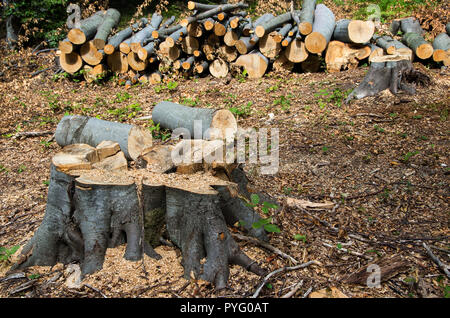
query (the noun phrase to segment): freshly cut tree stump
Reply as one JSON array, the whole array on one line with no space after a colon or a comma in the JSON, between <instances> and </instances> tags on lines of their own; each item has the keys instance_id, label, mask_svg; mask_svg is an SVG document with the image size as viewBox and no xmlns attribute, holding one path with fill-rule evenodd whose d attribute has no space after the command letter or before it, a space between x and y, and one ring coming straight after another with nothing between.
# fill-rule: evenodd
<instances>
[{"instance_id":1,"label":"freshly cut tree stump","mask_svg":"<svg viewBox=\"0 0 450 318\"><path fill-rule=\"evenodd\" d=\"M346 103L354 98L361 99L369 96L373 96L386 89L389 89L393 94L397 94L401 90L405 91L409 94L414 94L416 90L413 83L425 86L430 83L430 78L425 74L415 70L410 60L400 56L397 61L383 62L376 63L376 62L371 63L369 71L360 85L353 90L346 99Z\"/></svg>"},{"instance_id":2,"label":"freshly cut tree stump","mask_svg":"<svg viewBox=\"0 0 450 318\"><path fill-rule=\"evenodd\" d=\"M335 26L335 16L329 8L322 4L317 4L315 11L315 17L312 32L306 37L305 41L306 49L311 53L315 53L317 54L323 52L326 48L333 34Z\"/></svg>"},{"instance_id":3,"label":"freshly cut tree stump","mask_svg":"<svg viewBox=\"0 0 450 318\"><path fill-rule=\"evenodd\" d=\"M170 102L164 101L157 104L154 108L152 114L152 119L155 124L160 124L160 127L172 130L179 128L184 128L190 134L189 139L204 139L209 140L230 138L234 138L234 136L237 131L237 121L231 112L227 110L206 109L190 107ZM196 120L201 125L201 129L195 135L195 124Z\"/></svg>"},{"instance_id":4,"label":"freshly cut tree stump","mask_svg":"<svg viewBox=\"0 0 450 318\"><path fill-rule=\"evenodd\" d=\"M262 78L267 70L269 64L269 60L263 55L259 52L252 53L244 55L239 56L239 57L234 64L237 66L245 67L243 68L247 71L249 78Z\"/></svg>"},{"instance_id":5,"label":"freshly cut tree stump","mask_svg":"<svg viewBox=\"0 0 450 318\"><path fill-rule=\"evenodd\" d=\"M120 18L120 13L117 9L109 8L106 13L102 24L98 27L97 32L93 40L93 43L96 48L100 50L104 48L109 35L114 27L119 24Z\"/></svg>"},{"instance_id":6,"label":"freshly cut tree stump","mask_svg":"<svg viewBox=\"0 0 450 318\"><path fill-rule=\"evenodd\" d=\"M81 57L78 53L73 52L68 54L62 53L61 54L59 58L60 64L62 69L68 73L72 74L78 71L82 68L83 65L83 61Z\"/></svg>"},{"instance_id":7,"label":"freshly cut tree stump","mask_svg":"<svg viewBox=\"0 0 450 318\"><path fill-rule=\"evenodd\" d=\"M349 43L364 44L370 41L373 35L375 30L375 26L372 21L350 20L346 19L342 19L337 22L333 35L334 39L345 43Z\"/></svg>"},{"instance_id":8,"label":"freshly cut tree stump","mask_svg":"<svg viewBox=\"0 0 450 318\"><path fill-rule=\"evenodd\" d=\"M299 18L300 24L298 24L298 28L299 32L303 35L307 35L311 33L313 29L314 14L315 12L316 4L316 0L303 0L302 5L302 9L299 15Z\"/></svg>"},{"instance_id":9,"label":"freshly cut tree stump","mask_svg":"<svg viewBox=\"0 0 450 318\"><path fill-rule=\"evenodd\" d=\"M371 50L369 46L359 46L341 42L339 41L331 41L328 46L325 58L326 65L329 72L338 72L342 69L356 69L358 65L360 60L367 58L371 54Z\"/></svg>"},{"instance_id":10,"label":"freshly cut tree stump","mask_svg":"<svg viewBox=\"0 0 450 318\"><path fill-rule=\"evenodd\" d=\"M108 140L119 143L121 149L128 159L136 160L141 154L146 152L152 145L152 134L147 130L141 127L127 124L106 121L95 118L80 116L65 116L60 121L55 132L55 139L58 144L63 147L67 145L81 143L88 144L94 147L98 145L103 141Z\"/></svg>"},{"instance_id":11,"label":"freshly cut tree stump","mask_svg":"<svg viewBox=\"0 0 450 318\"><path fill-rule=\"evenodd\" d=\"M74 44L79 45L83 44L87 41L94 37L96 33L99 26L103 23L107 11L98 11L88 18L80 21L80 28L75 28L71 29L68 33L68 39Z\"/></svg>"}]
</instances>

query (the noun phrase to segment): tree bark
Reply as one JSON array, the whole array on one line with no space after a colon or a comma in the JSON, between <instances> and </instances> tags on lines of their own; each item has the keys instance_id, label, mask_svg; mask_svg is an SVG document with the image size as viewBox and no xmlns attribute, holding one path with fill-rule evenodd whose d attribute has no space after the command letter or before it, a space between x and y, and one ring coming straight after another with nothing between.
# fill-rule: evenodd
<instances>
[{"instance_id":1,"label":"tree bark","mask_svg":"<svg viewBox=\"0 0 450 318\"><path fill-rule=\"evenodd\" d=\"M434 52L433 55L433 60L437 62L441 62L443 61L445 66L447 66L450 61L450 38L446 33L442 33L438 35L437 35L433 43Z\"/></svg>"},{"instance_id":2,"label":"tree bark","mask_svg":"<svg viewBox=\"0 0 450 318\"><path fill-rule=\"evenodd\" d=\"M292 14L291 12L287 12L276 17L259 25L255 27L255 34L260 38L261 38L266 34L268 34L284 24L287 23L292 20Z\"/></svg>"},{"instance_id":3,"label":"tree bark","mask_svg":"<svg viewBox=\"0 0 450 318\"><path fill-rule=\"evenodd\" d=\"M314 53L318 54L324 51L332 37L335 26L335 17L333 13L329 8L322 4L317 4L315 11L315 18L312 31L306 38L305 41L306 48L310 53Z\"/></svg>"},{"instance_id":4,"label":"tree bark","mask_svg":"<svg viewBox=\"0 0 450 318\"><path fill-rule=\"evenodd\" d=\"M269 60L263 55L259 52L251 52L251 53L244 55L239 56L235 63L235 65L244 67L245 70L247 70L248 76L250 78L260 78L264 75L267 70L269 64Z\"/></svg>"},{"instance_id":5,"label":"tree bark","mask_svg":"<svg viewBox=\"0 0 450 318\"><path fill-rule=\"evenodd\" d=\"M109 8L106 13L102 24L98 27L97 32L94 38L93 42L96 48L100 50L104 48L107 40L113 28L119 24L120 18L120 13L117 9Z\"/></svg>"},{"instance_id":6,"label":"tree bark","mask_svg":"<svg viewBox=\"0 0 450 318\"><path fill-rule=\"evenodd\" d=\"M299 30L302 35L307 35L311 33L313 29L314 16L315 12L316 4L316 0L303 0L302 7L302 9L299 15L300 25L299 23L298 27Z\"/></svg>"},{"instance_id":7,"label":"tree bark","mask_svg":"<svg viewBox=\"0 0 450 318\"><path fill-rule=\"evenodd\" d=\"M375 24L371 21L366 21L354 20L342 19L337 22L333 35L334 39L345 43L349 43L364 44L370 41L373 35L375 30Z\"/></svg>"},{"instance_id":8,"label":"tree bark","mask_svg":"<svg viewBox=\"0 0 450 318\"><path fill-rule=\"evenodd\" d=\"M209 10L203 12L195 16L192 16L182 20L180 24L185 27L191 23L196 21L201 20L212 17L213 16L219 13L223 12L232 11L236 9L244 9L248 7L248 5L244 3L238 3L236 4L226 4L217 6Z\"/></svg>"},{"instance_id":9,"label":"tree bark","mask_svg":"<svg viewBox=\"0 0 450 318\"><path fill-rule=\"evenodd\" d=\"M138 29L144 25L148 23L148 21L146 18L142 18L140 21L125 29L117 33L109 39L107 45L105 45L104 49L105 53L109 55L114 53L115 51L124 40L131 37L134 30Z\"/></svg>"},{"instance_id":10,"label":"tree bark","mask_svg":"<svg viewBox=\"0 0 450 318\"><path fill-rule=\"evenodd\" d=\"M15 49L17 44L18 38L13 26L13 22L14 16L10 15L6 17L6 40L7 44L10 49ZM2 0L4 13L5 12L7 7L11 4L9 0Z\"/></svg>"},{"instance_id":11,"label":"tree bark","mask_svg":"<svg viewBox=\"0 0 450 318\"><path fill-rule=\"evenodd\" d=\"M416 33L406 33L403 37L403 41L408 47L412 49L415 54L415 55L421 59L426 59L430 58L433 54L433 48L431 44L424 40L424 39L420 34Z\"/></svg>"},{"instance_id":12,"label":"tree bark","mask_svg":"<svg viewBox=\"0 0 450 318\"><path fill-rule=\"evenodd\" d=\"M96 33L98 28L103 22L105 17L106 11L98 11L88 18L80 21L80 28L74 28L69 31L68 35L68 39L74 44L80 45L84 43L94 37Z\"/></svg>"}]
</instances>

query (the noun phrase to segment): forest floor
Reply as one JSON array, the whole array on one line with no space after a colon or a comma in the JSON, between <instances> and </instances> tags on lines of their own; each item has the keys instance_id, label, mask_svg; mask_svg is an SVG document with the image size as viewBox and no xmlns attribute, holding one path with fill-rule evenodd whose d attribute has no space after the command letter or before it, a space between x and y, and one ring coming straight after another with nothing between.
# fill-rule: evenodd
<instances>
[{"instance_id":1,"label":"forest floor","mask_svg":"<svg viewBox=\"0 0 450 318\"><path fill-rule=\"evenodd\" d=\"M30 78L32 72L53 65L54 53L44 53L34 57L29 49L25 55L0 52L0 246L9 249L27 242L39 226L44 216L51 158L61 148L51 138L58 122L66 113L93 116L151 127L152 123L138 118L150 115L155 104L167 99L192 106L233 109L242 128L278 128L280 138L280 168L276 175L260 175L257 165L245 164L245 169L256 190L264 192L283 203L288 198L302 199L317 203L332 202L331 208L307 209L290 208L285 204L271 215L282 232L269 235L271 244L301 263L314 260L321 263L300 270L284 272L274 276L261 292L260 297L281 297L302 279L304 283L295 295L300 297L311 288L314 293L323 289L334 290L333 296L362 297L443 297L449 294L449 281L427 254L421 242L426 242L443 262L450 263L449 216L449 156L450 150L449 135L450 77L448 71L415 65L432 78L432 85L426 88L419 87L416 95L393 95L388 92L348 104L342 103L345 97L364 77L368 67L338 73L288 74L271 73L259 80L237 78L217 79L209 77L190 80L178 79L175 85L136 85L127 90L112 80L99 84L88 85L66 79L53 79L51 70ZM82 289L68 289L65 284L67 274L63 265L51 267L32 267L26 270L24 278L1 281L11 264L0 259L0 297L101 297L100 292L109 297L213 297L218 296L210 285L200 282L190 282L182 278L181 254L177 248L162 246L155 248L164 258L158 261L145 257L143 262L129 262L123 259L124 246L108 250L103 270L84 278ZM347 277L371 263L387 264L393 256L400 265L381 284L380 288L369 288L366 283L352 284L345 281ZM253 294L262 278L233 265L230 270L229 288L220 294L230 297L247 297ZM294 264L254 243L238 241L242 250L269 271ZM50 132L45 137L19 138L20 132ZM21 292L13 290L28 281L30 286ZM166 138L165 132L155 131L156 135Z\"/></svg>"}]
</instances>

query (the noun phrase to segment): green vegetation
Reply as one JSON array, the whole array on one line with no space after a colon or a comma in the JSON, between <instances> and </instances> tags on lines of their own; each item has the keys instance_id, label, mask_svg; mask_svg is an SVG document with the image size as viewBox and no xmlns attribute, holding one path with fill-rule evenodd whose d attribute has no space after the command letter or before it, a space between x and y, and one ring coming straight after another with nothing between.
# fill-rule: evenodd
<instances>
[{"instance_id":1,"label":"green vegetation","mask_svg":"<svg viewBox=\"0 0 450 318\"><path fill-rule=\"evenodd\" d=\"M249 116L250 116L252 110L251 108L253 104L253 102L248 102L247 104L238 106L236 107L230 107L229 110L231 112L239 119L240 118L245 118Z\"/></svg>"},{"instance_id":2,"label":"green vegetation","mask_svg":"<svg viewBox=\"0 0 450 318\"><path fill-rule=\"evenodd\" d=\"M10 248L2 247L0 245L0 262L8 261L11 255L12 256L20 247L20 245L17 245Z\"/></svg>"},{"instance_id":3,"label":"green vegetation","mask_svg":"<svg viewBox=\"0 0 450 318\"><path fill-rule=\"evenodd\" d=\"M258 195L256 194L252 194L250 198L250 202L245 203L249 206L249 207L254 208L259 206L264 213L264 214L268 214L270 210L276 210L279 208L277 205L264 201L261 205L260 203L260 199ZM276 224L272 224L272 217L267 217L269 218L262 218L258 221L252 224L252 228L257 229L263 227L267 232L274 233L280 233L281 231Z\"/></svg>"},{"instance_id":4,"label":"green vegetation","mask_svg":"<svg viewBox=\"0 0 450 318\"><path fill-rule=\"evenodd\" d=\"M383 23L390 19L410 16L413 11L420 5L435 6L443 2L440 0L436 1L418 0L353 0L346 3L351 2L359 8L353 15L353 19L367 19L371 17L378 16ZM335 0L335 4L342 4L343 0Z\"/></svg>"}]
</instances>

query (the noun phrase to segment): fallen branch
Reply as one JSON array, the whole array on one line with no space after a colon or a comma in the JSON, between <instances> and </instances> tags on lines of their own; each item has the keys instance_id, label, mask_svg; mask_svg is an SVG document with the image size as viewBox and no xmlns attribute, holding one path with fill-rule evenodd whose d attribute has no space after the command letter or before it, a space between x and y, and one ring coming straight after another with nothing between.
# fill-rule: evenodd
<instances>
[{"instance_id":1,"label":"fallen branch","mask_svg":"<svg viewBox=\"0 0 450 318\"><path fill-rule=\"evenodd\" d=\"M306 263L291 267L286 267L280 268L270 273L266 276L264 278L255 292L252 296L252 298L257 298L259 294L262 289L266 284L271 277L281 272L301 269L313 264L317 265L321 265L320 264L317 260L313 260Z\"/></svg>"},{"instance_id":2,"label":"fallen branch","mask_svg":"<svg viewBox=\"0 0 450 318\"><path fill-rule=\"evenodd\" d=\"M445 264L436 256L433 253L426 243L423 242L423 246L426 250L429 256L439 267L446 275L449 279L450 277L450 275L449 266Z\"/></svg>"},{"instance_id":3,"label":"fallen branch","mask_svg":"<svg viewBox=\"0 0 450 318\"><path fill-rule=\"evenodd\" d=\"M283 252L277 248L267 243L261 241L255 238L249 237L243 235L237 234L233 234L233 238L234 237L240 240L250 242L260 246L282 257L287 259L293 263L294 264L298 264L298 261L289 255Z\"/></svg>"},{"instance_id":4,"label":"fallen branch","mask_svg":"<svg viewBox=\"0 0 450 318\"><path fill-rule=\"evenodd\" d=\"M53 134L53 131L45 131L41 132L19 132L15 134L12 138L15 139L20 138L22 139L30 137L39 137L48 135Z\"/></svg>"},{"instance_id":5,"label":"fallen branch","mask_svg":"<svg viewBox=\"0 0 450 318\"><path fill-rule=\"evenodd\" d=\"M289 292L282 296L280 297L283 298L289 298L295 295L296 292L301 288L303 284L303 280L302 280L292 288Z\"/></svg>"}]
</instances>

